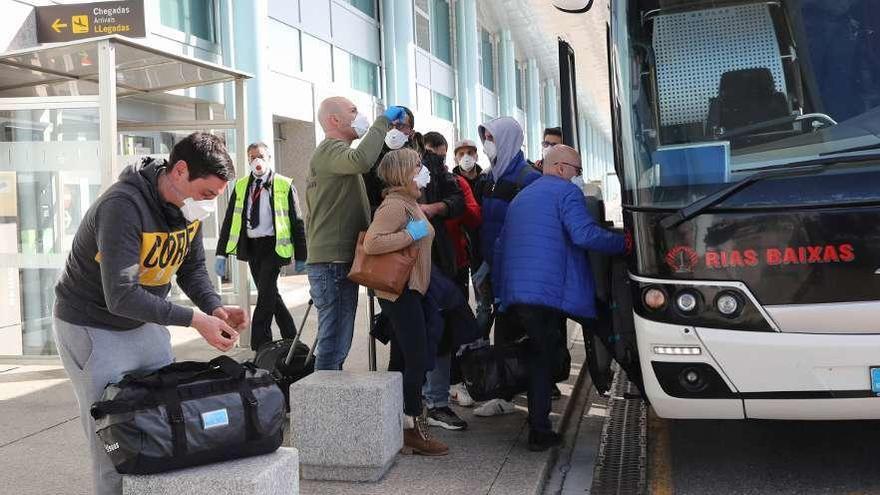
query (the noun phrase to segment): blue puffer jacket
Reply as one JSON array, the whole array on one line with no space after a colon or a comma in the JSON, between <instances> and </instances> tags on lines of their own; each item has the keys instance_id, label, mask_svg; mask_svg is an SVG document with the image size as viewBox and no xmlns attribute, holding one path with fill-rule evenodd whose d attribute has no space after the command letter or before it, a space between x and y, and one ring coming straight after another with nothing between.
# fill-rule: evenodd
<instances>
[{"instance_id":1,"label":"blue puffer jacket","mask_svg":"<svg viewBox=\"0 0 880 495\"><path fill-rule=\"evenodd\" d=\"M582 191L569 181L553 176L543 176L519 194L509 206L506 221L497 243L495 262L493 266L493 287L496 297L500 299L502 309L517 304L538 305L557 309L570 316L590 318L595 317L595 285L587 253L588 249L615 255L624 251L624 237L602 229L589 214Z\"/></svg>"},{"instance_id":2,"label":"blue puffer jacket","mask_svg":"<svg viewBox=\"0 0 880 495\"><path fill-rule=\"evenodd\" d=\"M484 196L481 208L483 222L480 233L481 245L481 253L485 262L491 267L494 255L495 243L502 229L511 199L521 190L542 176L540 173L532 168L525 159L521 150L514 157L509 167L505 170L504 174L495 184L491 186L493 193Z\"/></svg>"}]
</instances>

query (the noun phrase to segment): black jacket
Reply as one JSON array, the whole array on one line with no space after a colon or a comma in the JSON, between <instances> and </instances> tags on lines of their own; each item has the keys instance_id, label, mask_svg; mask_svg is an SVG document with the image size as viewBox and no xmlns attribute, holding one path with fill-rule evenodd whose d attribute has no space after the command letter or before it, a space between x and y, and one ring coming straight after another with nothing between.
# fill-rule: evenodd
<instances>
[{"instance_id":1,"label":"black jacket","mask_svg":"<svg viewBox=\"0 0 880 495\"><path fill-rule=\"evenodd\" d=\"M444 157L426 151L422 163L430 173L430 182L423 191L419 203L428 204L441 202L445 204L447 208L446 214L436 216L431 219L431 223L435 231L434 241L432 247L432 261L447 277L454 278L457 272L454 244L445 227L445 221L459 217L464 213L465 206L463 193L454 176L445 166Z\"/></svg>"},{"instance_id":2,"label":"black jacket","mask_svg":"<svg viewBox=\"0 0 880 495\"><path fill-rule=\"evenodd\" d=\"M298 215L297 211L296 192L295 188L291 185L288 199L291 230L291 241L294 247L294 259L304 262L307 258L306 238L303 220ZM236 200L236 194L234 186L220 232L217 247L217 255L226 255L226 246L228 242L234 208ZM239 237L239 241L235 255L239 260L248 261L248 242L242 242L247 240L247 215L244 213ZM276 261L281 265L288 265L292 259L279 257L276 253ZM249 191L254 179L253 173L251 174L245 191ZM270 194L274 194L272 187L272 181L266 187ZM248 211L248 201L245 197L245 212ZM274 201L270 202L274 218Z\"/></svg>"}]
</instances>

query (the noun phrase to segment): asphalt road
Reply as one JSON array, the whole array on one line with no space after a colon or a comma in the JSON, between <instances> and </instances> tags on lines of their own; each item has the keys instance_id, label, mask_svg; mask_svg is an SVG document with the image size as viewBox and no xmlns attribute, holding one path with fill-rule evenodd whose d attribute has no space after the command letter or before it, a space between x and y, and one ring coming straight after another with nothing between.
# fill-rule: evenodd
<instances>
[{"instance_id":1,"label":"asphalt road","mask_svg":"<svg viewBox=\"0 0 880 495\"><path fill-rule=\"evenodd\" d=\"M880 421L836 422L662 420L652 415L649 420L648 437L649 492L655 495L676 494L686 495L723 494L880 494Z\"/></svg>"}]
</instances>

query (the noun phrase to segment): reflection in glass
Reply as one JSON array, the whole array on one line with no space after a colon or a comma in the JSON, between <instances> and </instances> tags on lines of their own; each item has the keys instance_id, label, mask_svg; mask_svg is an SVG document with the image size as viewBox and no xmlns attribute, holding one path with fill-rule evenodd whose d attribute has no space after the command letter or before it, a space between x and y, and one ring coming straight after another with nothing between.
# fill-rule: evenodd
<instances>
[{"instance_id":1,"label":"reflection in glass","mask_svg":"<svg viewBox=\"0 0 880 495\"><path fill-rule=\"evenodd\" d=\"M0 355L39 355L56 353L51 335L51 322L55 283L84 214L97 197L100 189L98 109L54 109L0 110L0 255L0 298Z\"/></svg>"}]
</instances>

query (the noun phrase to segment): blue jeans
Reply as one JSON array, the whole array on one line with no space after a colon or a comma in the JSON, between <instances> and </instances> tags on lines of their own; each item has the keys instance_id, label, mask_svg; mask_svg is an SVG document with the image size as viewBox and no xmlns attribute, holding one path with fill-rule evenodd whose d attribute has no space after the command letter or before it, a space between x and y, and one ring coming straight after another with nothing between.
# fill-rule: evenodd
<instances>
[{"instance_id":1,"label":"blue jeans","mask_svg":"<svg viewBox=\"0 0 880 495\"><path fill-rule=\"evenodd\" d=\"M451 354L447 354L442 356L437 356L435 362L435 367L427 373L427 377L422 390L427 408L436 408L447 407L449 404L449 396L451 377Z\"/></svg>"},{"instance_id":2,"label":"blue jeans","mask_svg":"<svg viewBox=\"0 0 880 495\"><path fill-rule=\"evenodd\" d=\"M351 263L318 263L306 265L310 286L310 294L318 313L318 335L315 353L315 370L341 370L350 350L354 331L354 326L358 300L358 285L350 281L347 276L351 268Z\"/></svg>"}]
</instances>

